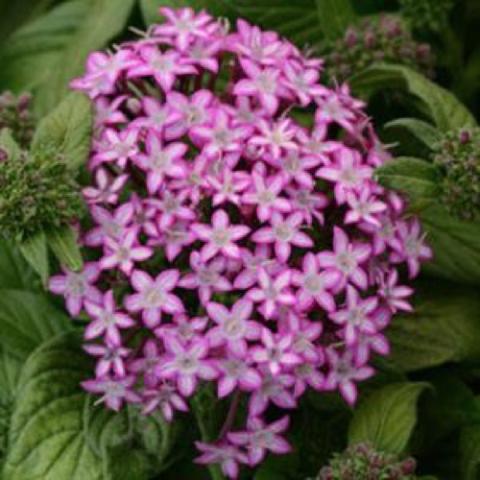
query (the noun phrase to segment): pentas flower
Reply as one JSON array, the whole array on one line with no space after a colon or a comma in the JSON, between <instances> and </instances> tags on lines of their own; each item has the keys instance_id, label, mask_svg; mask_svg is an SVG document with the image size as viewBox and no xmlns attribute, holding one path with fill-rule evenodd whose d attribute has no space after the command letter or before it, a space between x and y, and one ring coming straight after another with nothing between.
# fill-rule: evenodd
<instances>
[{"instance_id":1,"label":"pentas flower","mask_svg":"<svg viewBox=\"0 0 480 480\"><path fill-rule=\"evenodd\" d=\"M253 466L269 452L286 454L288 446L282 435L288 426L288 417L267 426L263 417L272 413L270 408L293 410L307 389L339 391L352 405L356 398L356 384L373 375L372 357L389 353L385 331L397 311L409 311L412 291L404 274L417 275L420 263L431 256L417 219L405 215L405 202L376 183L373 170L388 158L359 100L352 97L347 84L331 89L322 84L322 60L304 57L297 48L274 32L265 32L240 19L232 33L206 12L162 8L165 23L151 27L144 38L117 46L115 55L91 54L85 76L72 84L89 95L96 106L95 130L89 167L93 184L84 190L91 214L86 231L80 231L86 258L96 258L81 272L51 278L51 290L65 296L72 317L85 311L91 319L85 330L86 349L97 361L96 376L83 385L114 410L126 403L138 403L146 415L158 410L168 421L187 410L187 400L206 383L213 383L213 389L230 407L225 427L214 444L199 443L199 463L218 463L229 478L238 478L240 465ZM236 410L246 405L245 431L230 431L245 416ZM299 123L297 113L310 116L310 122ZM29 206L24 194L21 205Z\"/></svg>"}]
</instances>

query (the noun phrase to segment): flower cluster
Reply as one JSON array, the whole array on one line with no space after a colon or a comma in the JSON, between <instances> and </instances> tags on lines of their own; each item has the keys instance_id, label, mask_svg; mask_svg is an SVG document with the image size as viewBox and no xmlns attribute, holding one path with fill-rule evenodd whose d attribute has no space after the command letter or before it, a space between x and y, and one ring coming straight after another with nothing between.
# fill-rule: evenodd
<instances>
[{"instance_id":1,"label":"flower cluster","mask_svg":"<svg viewBox=\"0 0 480 480\"><path fill-rule=\"evenodd\" d=\"M78 218L84 206L77 183L72 177L62 156L48 146L42 146L31 152L8 153L0 148L0 163L0 230L6 237L20 241L30 238L41 231L59 228L70 223Z\"/></svg>"},{"instance_id":2,"label":"flower cluster","mask_svg":"<svg viewBox=\"0 0 480 480\"><path fill-rule=\"evenodd\" d=\"M331 82L344 81L354 74L367 68L378 62L400 64L410 67L428 76L433 77L434 58L429 45L425 43L418 43L413 39L411 34L399 17L391 15L383 15L378 18L362 20L358 26L352 26L348 28L343 37L338 40L332 45L327 47L325 57L325 72Z\"/></svg>"},{"instance_id":3,"label":"flower cluster","mask_svg":"<svg viewBox=\"0 0 480 480\"><path fill-rule=\"evenodd\" d=\"M317 480L357 480L361 479L403 480L414 480L419 477L415 476L416 462L412 457L401 461L393 455L375 451L369 444L357 444L349 447L346 451L341 454L336 454L328 466L322 469Z\"/></svg>"},{"instance_id":4,"label":"flower cluster","mask_svg":"<svg viewBox=\"0 0 480 480\"><path fill-rule=\"evenodd\" d=\"M200 463L219 463L226 475L236 479L240 464L257 465L268 452L285 453L290 449L283 435L289 425L288 415L266 424L264 416L270 406L292 410L307 388L323 391L339 390L351 405L357 397L356 383L372 376L371 354L388 355L389 345L383 333L395 312L412 310L407 298L413 293L401 278L417 276L421 261L430 257L417 219L404 217L402 199L386 191L373 180L373 170L387 158L359 101L351 97L346 85L332 91L319 83L322 61L304 57L291 43L239 19L236 32L229 33L223 24L202 11L161 9L166 23L152 27L145 38L123 44L113 53L90 54L85 75L72 83L75 88L87 92L96 106L96 136L89 165L95 183L84 190L94 224L82 236L91 259L83 272L67 272L51 279L51 290L66 297L68 310L75 316L84 309L92 320L85 330L86 350L97 359L95 377L82 384L116 411L126 402L140 403L146 413L159 409L169 421L176 411L188 410L187 401L204 381L215 382L219 398L243 396L247 401L248 417L245 431L226 430L214 444L198 443ZM302 107L310 119L308 128L295 119Z\"/></svg>"},{"instance_id":5,"label":"flower cluster","mask_svg":"<svg viewBox=\"0 0 480 480\"><path fill-rule=\"evenodd\" d=\"M433 157L433 162L440 167L443 174L443 179L441 185L443 203L452 215L462 219L472 221L480 219L480 128L473 128L469 129L462 129L448 133L434 148Z\"/></svg>"},{"instance_id":6,"label":"flower cluster","mask_svg":"<svg viewBox=\"0 0 480 480\"><path fill-rule=\"evenodd\" d=\"M26 93L16 96L7 91L0 95L0 130L4 128L10 129L16 141L24 148L28 147L32 138L34 130L34 120L30 108L31 98L30 94Z\"/></svg>"}]
</instances>

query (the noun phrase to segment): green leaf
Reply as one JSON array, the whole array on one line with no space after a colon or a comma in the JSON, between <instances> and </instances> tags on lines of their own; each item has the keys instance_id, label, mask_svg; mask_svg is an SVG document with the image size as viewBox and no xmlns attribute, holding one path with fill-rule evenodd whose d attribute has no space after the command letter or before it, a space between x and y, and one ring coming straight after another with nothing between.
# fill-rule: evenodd
<instances>
[{"instance_id":1,"label":"green leaf","mask_svg":"<svg viewBox=\"0 0 480 480\"><path fill-rule=\"evenodd\" d=\"M2 74L0 78L0 89L10 89L17 92L25 90L36 93L47 84L66 44L70 41L74 33L86 18L91 1L75 0L60 4L47 13L26 24L16 31L2 47L0 51L0 63L2 67Z\"/></svg>"},{"instance_id":2,"label":"green leaf","mask_svg":"<svg viewBox=\"0 0 480 480\"><path fill-rule=\"evenodd\" d=\"M436 366L449 362L480 362L480 324L479 320L480 304L480 299L475 289L436 280L432 289L432 281L425 280L425 284L420 285L415 296L414 307L414 313L395 317L387 332L388 337L391 343L392 350L389 358L397 368L403 371L412 371Z\"/></svg>"},{"instance_id":3,"label":"green leaf","mask_svg":"<svg viewBox=\"0 0 480 480\"><path fill-rule=\"evenodd\" d=\"M77 237L75 231L70 227L66 227L60 230L55 230L47 233L47 239L49 245L61 264L73 271L80 271L83 267L83 261L79 246L77 242Z\"/></svg>"},{"instance_id":4,"label":"green leaf","mask_svg":"<svg viewBox=\"0 0 480 480\"><path fill-rule=\"evenodd\" d=\"M92 126L92 114L90 101L83 94L77 93L71 93L47 116L40 122L33 139L32 144L32 150L40 148L44 145L56 147L56 151L64 156L65 163L72 169L74 169L84 165L89 153L90 149Z\"/></svg>"},{"instance_id":5,"label":"green leaf","mask_svg":"<svg viewBox=\"0 0 480 480\"><path fill-rule=\"evenodd\" d=\"M388 188L397 190L408 195L413 200L429 198L434 198L439 191L438 183L442 175L435 166L421 159L410 157L398 157L380 167L376 171L376 175L380 183Z\"/></svg>"},{"instance_id":6,"label":"green leaf","mask_svg":"<svg viewBox=\"0 0 480 480\"><path fill-rule=\"evenodd\" d=\"M424 144L427 148L432 149L441 139L441 133L434 127L425 121L413 118L401 118L387 123L384 127L387 129L403 128L418 140Z\"/></svg>"},{"instance_id":7,"label":"green leaf","mask_svg":"<svg viewBox=\"0 0 480 480\"><path fill-rule=\"evenodd\" d=\"M417 420L417 401L419 396L429 384L423 383L411 383L403 382L389 385L375 392L358 407L351 422L348 436L349 444L355 444L363 442L370 443L375 449L395 454L400 454L405 450Z\"/></svg>"},{"instance_id":8,"label":"green leaf","mask_svg":"<svg viewBox=\"0 0 480 480\"><path fill-rule=\"evenodd\" d=\"M83 413L86 397L79 384L90 373L91 363L79 347L77 336L67 335L44 344L29 357L22 371L10 426L9 439L9 447L3 473L3 480L98 480L102 480L102 460L92 452L86 443L83 427Z\"/></svg>"},{"instance_id":9,"label":"green leaf","mask_svg":"<svg viewBox=\"0 0 480 480\"><path fill-rule=\"evenodd\" d=\"M294 1L278 0L235 0L235 7L240 16L264 28L276 31L302 47L306 44L313 46L318 45L322 39L322 35L316 3L316 0L298 0Z\"/></svg>"},{"instance_id":10,"label":"green leaf","mask_svg":"<svg viewBox=\"0 0 480 480\"><path fill-rule=\"evenodd\" d=\"M433 260L424 265L424 270L433 275L460 282L479 285L480 281L480 223L466 222L454 218L440 205L431 205L421 213L421 218L424 229L427 233L427 241L434 251L434 256Z\"/></svg>"},{"instance_id":11,"label":"green leaf","mask_svg":"<svg viewBox=\"0 0 480 480\"><path fill-rule=\"evenodd\" d=\"M480 425L474 425L463 428L460 435L460 463L461 475L462 480L478 480L480 473Z\"/></svg>"},{"instance_id":12,"label":"green leaf","mask_svg":"<svg viewBox=\"0 0 480 480\"><path fill-rule=\"evenodd\" d=\"M31 269L18 249L10 243L5 240L0 240L0 289L13 289L34 290L38 289L35 273Z\"/></svg>"},{"instance_id":13,"label":"green leaf","mask_svg":"<svg viewBox=\"0 0 480 480\"><path fill-rule=\"evenodd\" d=\"M467 126L476 126L476 120L468 110L453 94L407 67L396 65L389 65L379 64L355 75L349 82L355 94L369 96L378 91L385 89L397 89L404 90L418 99L439 130L443 132Z\"/></svg>"},{"instance_id":14,"label":"green leaf","mask_svg":"<svg viewBox=\"0 0 480 480\"><path fill-rule=\"evenodd\" d=\"M162 20L162 16L159 12L159 7L166 6L176 8L185 7L185 6L193 8L197 11L203 9L207 10L209 14L219 17L232 17L235 13L235 2L232 0L140 0L140 5L145 23L147 27L154 23L160 23Z\"/></svg>"},{"instance_id":15,"label":"green leaf","mask_svg":"<svg viewBox=\"0 0 480 480\"><path fill-rule=\"evenodd\" d=\"M42 232L38 234L19 245L20 250L25 259L29 264L39 275L44 286L47 284L49 273L49 265L47 241L45 234Z\"/></svg>"},{"instance_id":16,"label":"green leaf","mask_svg":"<svg viewBox=\"0 0 480 480\"><path fill-rule=\"evenodd\" d=\"M39 107L42 111L47 112L54 108L67 93L70 80L83 72L86 59L90 52L104 48L113 39L123 31L125 27L136 0L90 0L83 3L88 3L88 10L86 15L76 31L70 37L63 47L53 66L54 69L38 94Z\"/></svg>"},{"instance_id":17,"label":"green leaf","mask_svg":"<svg viewBox=\"0 0 480 480\"><path fill-rule=\"evenodd\" d=\"M0 345L0 404L9 402L14 397L19 376L22 364L21 360L8 353L2 345Z\"/></svg>"},{"instance_id":18,"label":"green leaf","mask_svg":"<svg viewBox=\"0 0 480 480\"><path fill-rule=\"evenodd\" d=\"M355 22L355 13L350 0L316 0L320 27L326 38L332 40L342 37L349 26Z\"/></svg>"},{"instance_id":19,"label":"green leaf","mask_svg":"<svg viewBox=\"0 0 480 480\"><path fill-rule=\"evenodd\" d=\"M44 341L60 333L71 329L71 321L67 316L50 304L46 296L25 291L2 289L0 293L0 329L2 333L0 337L0 345L8 352L21 359L25 359L31 351Z\"/></svg>"},{"instance_id":20,"label":"green leaf","mask_svg":"<svg viewBox=\"0 0 480 480\"><path fill-rule=\"evenodd\" d=\"M8 155L11 160L15 160L19 156L21 152L20 148L13 137L10 130L6 128L0 128L0 147L6 151Z\"/></svg>"},{"instance_id":21,"label":"green leaf","mask_svg":"<svg viewBox=\"0 0 480 480\"><path fill-rule=\"evenodd\" d=\"M0 88L11 89L15 91L28 90L35 94L35 110L42 116L54 108L67 93L69 81L83 71L85 60L89 52L104 48L110 40L122 32L133 7L135 0L73 0L59 5L44 15L25 25L13 34L0 53L0 63L2 67L2 75L0 79Z\"/></svg>"}]
</instances>

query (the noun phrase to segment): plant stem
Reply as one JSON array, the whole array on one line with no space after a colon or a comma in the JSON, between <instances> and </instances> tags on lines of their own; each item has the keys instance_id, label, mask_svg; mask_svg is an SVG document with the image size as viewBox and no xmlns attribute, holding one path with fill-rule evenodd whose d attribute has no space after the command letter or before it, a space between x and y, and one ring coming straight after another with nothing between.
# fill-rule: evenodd
<instances>
[{"instance_id":1,"label":"plant stem","mask_svg":"<svg viewBox=\"0 0 480 480\"><path fill-rule=\"evenodd\" d=\"M226 435L231 428L235 419L237 412L239 404L240 398L240 391L235 391L234 395L228 411L226 419L223 425L219 435L218 440L222 440Z\"/></svg>"}]
</instances>

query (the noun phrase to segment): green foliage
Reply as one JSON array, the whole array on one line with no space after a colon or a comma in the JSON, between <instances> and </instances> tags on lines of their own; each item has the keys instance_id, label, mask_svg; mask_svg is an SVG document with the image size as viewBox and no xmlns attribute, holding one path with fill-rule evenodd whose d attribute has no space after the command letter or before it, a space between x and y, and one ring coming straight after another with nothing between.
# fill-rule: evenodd
<instances>
[{"instance_id":1,"label":"green foliage","mask_svg":"<svg viewBox=\"0 0 480 480\"><path fill-rule=\"evenodd\" d=\"M395 317L387 333L391 343L392 351L389 358L397 368L403 371L410 371L434 367L450 362L480 362L480 325L479 321L480 301L476 289L458 286L445 282L427 280L417 291L414 304L415 310L413 314Z\"/></svg>"},{"instance_id":2,"label":"green foliage","mask_svg":"<svg viewBox=\"0 0 480 480\"><path fill-rule=\"evenodd\" d=\"M377 169L376 175L380 183L386 187L392 189L397 190L408 195L410 201L435 200L439 191L438 181L440 177L440 172L436 167L425 161L420 159L408 157L399 157L389 162Z\"/></svg>"},{"instance_id":3,"label":"green foliage","mask_svg":"<svg viewBox=\"0 0 480 480\"><path fill-rule=\"evenodd\" d=\"M376 65L356 75L349 80L354 93L370 96L379 91L389 89L403 90L417 99L420 106L420 110L429 116L439 130L446 132L453 129L472 126L476 124L474 117L467 109L453 94L414 71L404 66L386 65Z\"/></svg>"},{"instance_id":4,"label":"green foliage","mask_svg":"<svg viewBox=\"0 0 480 480\"><path fill-rule=\"evenodd\" d=\"M233 17L235 13L236 2L232 0L140 0L140 5L145 23L148 26L153 23L159 23L163 19L159 12L159 8L163 6L167 6L175 8L179 8L187 6L191 7L197 10L205 9L213 15L220 17Z\"/></svg>"},{"instance_id":5,"label":"green foliage","mask_svg":"<svg viewBox=\"0 0 480 480\"><path fill-rule=\"evenodd\" d=\"M364 442L372 445L375 449L395 454L400 454L405 450L417 420L417 401L419 396L429 385L424 383L393 383L376 391L364 400L357 409L351 422L348 436L350 445Z\"/></svg>"},{"instance_id":6,"label":"green foliage","mask_svg":"<svg viewBox=\"0 0 480 480\"><path fill-rule=\"evenodd\" d=\"M2 289L0 293L0 324L2 328L2 334L0 338L0 345L8 352L21 359L26 359L29 353L44 341L49 339L58 334L71 329L71 320L62 312L53 306L43 294L29 292L22 290L12 290Z\"/></svg>"},{"instance_id":7,"label":"green foliage","mask_svg":"<svg viewBox=\"0 0 480 480\"><path fill-rule=\"evenodd\" d=\"M403 128L422 143L429 149L433 149L437 142L441 139L441 135L435 127L425 121L413 118L400 118L390 122L385 125L385 128L390 129L396 129Z\"/></svg>"},{"instance_id":8,"label":"green foliage","mask_svg":"<svg viewBox=\"0 0 480 480\"><path fill-rule=\"evenodd\" d=\"M332 40L336 39L342 36L348 26L354 22L356 17L352 4L350 0L316 0L320 27L323 34L327 39Z\"/></svg>"},{"instance_id":9,"label":"green foliage","mask_svg":"<svg viewBox=\"0 0 480 480\"><path fill-rule=\"evenodd\" d=\"M32 146L32 151L41 150L46 145L55 148L55 152L62 155L67 166L72 170L85 165L90 149L92 130L92 121L91 103L84 95L77 93L71 93L47 116L40 122L34 136Z\"/></svg>"},{"instance_id":10,"label":"green foliage","mask_svg":"<svg viewBox=\"0 0 480 480\"><path fill-rule=\"evenodd\" d=\"M53 9L17 30L0 51L0 63L5 74L0 76L0 88L16 91L27 90L35 93L35 109L41 115L45 115L67 94L69 81L82 71L87 54L93 50L101 48L122 31L133 7L134 0L73 0L58 5Z\"/></svg>"}]
</instances>

